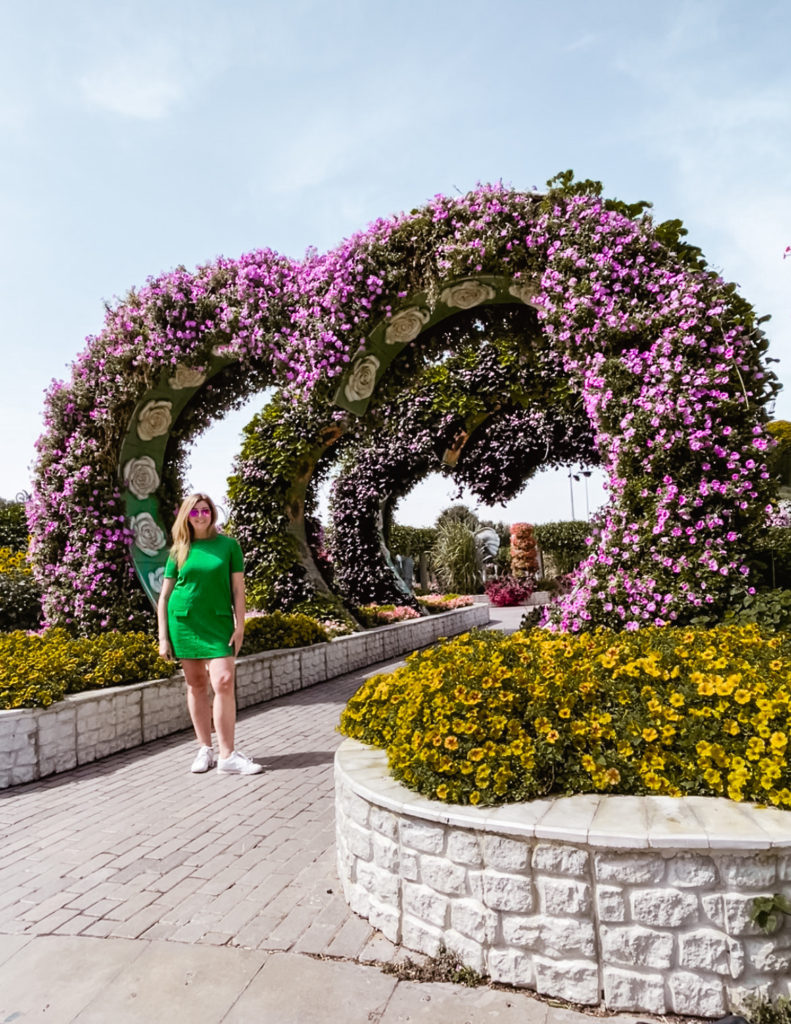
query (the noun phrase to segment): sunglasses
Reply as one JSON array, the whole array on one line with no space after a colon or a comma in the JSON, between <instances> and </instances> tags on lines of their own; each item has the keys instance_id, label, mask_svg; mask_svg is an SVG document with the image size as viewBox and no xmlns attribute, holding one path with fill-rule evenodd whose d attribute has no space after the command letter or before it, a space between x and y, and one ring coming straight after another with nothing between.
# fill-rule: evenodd
<instances>
[{"instance_id":1,"label":"sunglasses","mask_svg":"<svg viewBox=\"0 0 791 1024\"><path fill-rule=\"evenodd\" d=\"M201 509L195 508L189 511L189 516L192 518L207 516L211 517L211 510L207 509Z\"/></svg>"}]
</instances>

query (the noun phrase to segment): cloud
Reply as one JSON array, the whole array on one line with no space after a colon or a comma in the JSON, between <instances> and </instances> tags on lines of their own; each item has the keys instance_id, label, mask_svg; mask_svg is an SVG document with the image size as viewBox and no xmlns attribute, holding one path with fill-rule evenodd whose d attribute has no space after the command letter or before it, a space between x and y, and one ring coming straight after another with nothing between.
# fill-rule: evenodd
<instances>
[{"instance_id":1,"label":"cloud","mask_svg":"<svg viewBox=\"0 0 791 1024\"><path fill-rule=\"evenodd\" d=\"M183 66L174 52L162 45L148 47L137 52L119 54L88 70L79 79L79 88L83 99L91 106L128 117L145 120L157 120L168 117L184 99L190 85L191 74Z\"/></svg>"}]
</instances>

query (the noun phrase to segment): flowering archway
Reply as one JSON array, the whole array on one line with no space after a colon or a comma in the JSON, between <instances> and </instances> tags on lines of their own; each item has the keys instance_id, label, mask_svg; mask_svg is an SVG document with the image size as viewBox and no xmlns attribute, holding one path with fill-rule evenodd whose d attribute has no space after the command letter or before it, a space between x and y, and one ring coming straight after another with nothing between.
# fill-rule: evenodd
<instances>
[{"instance_id":1,"label":"flowering archway","mask_svg":"<svg viewBox=\"0 0 791 1024\"><path fill-rule=\"evenodd\" d=\"M595 621L633 629L643 622L686 621L707 610L716 614L749 579L748 553L773 491L763 455L767 445L765 406L776 385L762 364L766 344L753 310L683 242L678 223L655 226L643 209L602 199L596 187L561 176L545 196L488 185L459 198L438 197L410 214L375 223L328 254L312 255L299 264L268 251L154 279L108 312L105 328L76 362L70 383L53 386L47 401L47 427L39 446L31 530L36 571L44 588L46 618L83 630L134 623L150 614L135 573L153 598L167 547L165 536L181 484L181 455L185 443L236 402L275 383L282 392L254 458L242 452L233 514L260 577L262 593L273 603L294 604L324 587L311 555L305 516L313 476L350 434L362 437L389 389L408 386L409 352L419 351L439 322L466 311L505 305L535 308L539 329L532 344L558 365L556 380L577 392L611 495L598 523L597 540L560 612L558 625L575 630ZM252 518L244 513L245 476L254 471L267 498Z\"/></svg>"}]
</instances>

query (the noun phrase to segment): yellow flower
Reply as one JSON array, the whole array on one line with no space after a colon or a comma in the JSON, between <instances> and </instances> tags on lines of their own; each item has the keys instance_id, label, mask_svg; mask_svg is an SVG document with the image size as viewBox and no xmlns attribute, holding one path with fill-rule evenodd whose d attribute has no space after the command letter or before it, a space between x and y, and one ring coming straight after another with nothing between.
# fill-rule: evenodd
<instances>
[{"instance_id":1,"label":"yellow flower","mask_svg":"<svg viewBox=\"0 0 791 1024\"><path fill-rule=\"evenodd\" d=\"M656 729L652 728L644 728L641 734L643 739L648 743L652 742L658 738L658 734Z\"/></svg>"},{"instance_id":2,"label":"yellow flower","mask_svg":"<svg viewBox=\"0 0 791 1024\"><path fill-rule=\"evenodd\" d=\"M452 751L458 749L458 740L456 736L452 735L445 736L444 744L445 748Z\"/></svg>"},{"instance_id":3,"label":"yellow flower","mask_svg":"<svg viewBox=\"0 0 791 1024\"><path fill-rule=\"evenodd\" d=\"M559 733L556 729L551 729L548 733L547 731L545 738L548 743L554 744L559 738Z\"/></svg>"},{"instance_id":4,"label":"yellow flower","mask_svg":"<svg viewBox=\"0 0 791 1024\"><path fill-rule=\"evenodd\" d=\"M447 796L449 791L447 785L443 783L436 788L436 796L440 799L444 800Z\"/></svg>"},{"instance_id":5,"label":"yellow flower","mask_svg":"<svg viewBox=\"0 0 791 1024\"><path fill-rule=\"evenodd\" d=\"M733 695L733 699L739 704L743 705L749 702L752 696L749 690L740 687Z\"/></svg>"},{"instance_id":6,"label":"yellow flower","mask_svg":"<svg viewBox=\"0 0 791 1024\"><path fill-rule=\"evenodd\" d=\"M476 805L480 802L481 796L480 791L475 790L470 793L470 802L472 805Z\"/></svg>"},{"instance_id":7,"label":"yellow flower","mask_svg":"<svg viewBox=\"0 0 791 1024\"><path fill-rule=\"evenodd\" d=\"M471 749L468 754L468 759L473 762L477 762L481 760L484 756L485 752L481 747L477 747Z\"/></svg>"},{"instance_id":8,"label":"yellow flower","mask_svg":"<svg viewBox=\"0 0 791 1024\"><path fill-rule=\"evenodd\" d=\"M779 751L784 750L788 742L786 735L782 732L776 731L769 737L770 746Z\"/></svg>"}]
</instances>

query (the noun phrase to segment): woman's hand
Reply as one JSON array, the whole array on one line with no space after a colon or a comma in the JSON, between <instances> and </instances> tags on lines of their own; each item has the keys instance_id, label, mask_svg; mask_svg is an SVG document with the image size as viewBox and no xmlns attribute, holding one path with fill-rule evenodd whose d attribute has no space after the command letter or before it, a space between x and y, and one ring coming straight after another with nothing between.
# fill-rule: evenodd
<instances>
[{"instance_id":1,"label":"woman's hand","mask_svg":"<svg viewBox=\"0 0 791 1024\"><path fill-rule=\"evenodd\" d=\"M159 639L159 654L162 659L169 661L175 661L173 654L172 646L169 639Z\"/></svg>"},{"instance_id":2,"label":"woman's hand","mask_svg":"<svg viewBox=\"0 0 791 1024\"><path fill-rule=\"evenodd\" d=\"M229 643L229 647L233 647L234 652L234 656L238 656L240 650L242 646L244 637L244 624L235 628L231 636Z\"/></svg>"}]
</instances>

